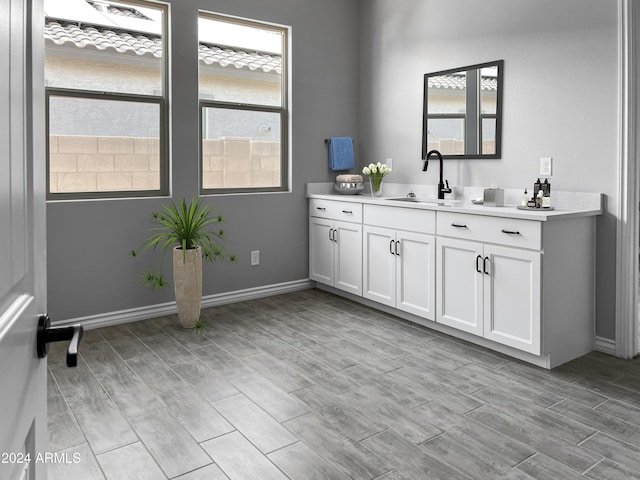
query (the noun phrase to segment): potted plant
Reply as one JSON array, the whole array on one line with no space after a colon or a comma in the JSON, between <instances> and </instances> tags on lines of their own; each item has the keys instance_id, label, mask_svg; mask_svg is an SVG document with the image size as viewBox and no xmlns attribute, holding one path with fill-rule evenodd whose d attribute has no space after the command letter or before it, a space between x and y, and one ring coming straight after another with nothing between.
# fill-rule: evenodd
<instances>
[{"instance_id":1,"label":"potted plant","mask_svg":"<svg viewBox=\"0 0 640 480\"><path fill-rule=\"evenodd\" d=\"M218 227L223 221L223 216L213 214L213 207L202 203L201 199L193 198L189 204L183 199L177 203L172 202L163 205L161 213L153 212L151 218L155 226L151 229L153 233L141 246L138 251L132 250L130 255L135 256L150 249L161 253L157 269L141 272L141 278L144 284L151 289L162 288L168 285L163 273L163 268L167 251L172 248L174 288L178 315L183 328L195 328L201 331L202 325L200 317L202 294L202 258L209 262L218 261L236 261L236 256L228 254L222 244L224 240L224 231Z\"/></svg>"}]
</instances>

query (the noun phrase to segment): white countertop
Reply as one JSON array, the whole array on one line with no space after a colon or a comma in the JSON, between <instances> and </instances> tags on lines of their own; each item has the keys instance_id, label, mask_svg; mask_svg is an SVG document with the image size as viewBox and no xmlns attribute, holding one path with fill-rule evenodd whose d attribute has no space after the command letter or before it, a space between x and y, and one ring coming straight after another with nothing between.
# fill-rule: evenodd
<instances>
[{"instance_id":1,"label":"white countertop","mask_svg":"<svg viewBox=\"0 0 640 480\"><path fill-rule=\"evenodd\" d=\"M517 194L517 190L505 190L505 207L490 207L472 204L470 198L478 198L483 190L473 187L465 187L463 193L455 200L445 199L443 204L399 201L391 199L406 197L407 192L417 190L416 186L407 186L399 184L384 185L384 195L380 197L373 197L368 191L355 195L337 194L333 189L333 183L307 183L307 197L311 198L340 201L418 209L452 212L469 214L543 221L598 215L602 215L602 194L596 193L568 192L551 192L554 203L554 209L519 210L516 204L506 205ZM435 196L416 191L418 198L434 198Z\"/></svg>"}]
</instances>

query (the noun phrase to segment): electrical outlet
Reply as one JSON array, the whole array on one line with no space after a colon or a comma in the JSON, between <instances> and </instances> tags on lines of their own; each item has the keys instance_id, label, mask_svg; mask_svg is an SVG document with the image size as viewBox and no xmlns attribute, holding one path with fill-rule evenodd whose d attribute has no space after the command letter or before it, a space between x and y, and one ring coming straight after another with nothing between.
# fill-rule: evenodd
<instances>
[{"instance_id":1,"label":"electrical outlet","mask_svg":"<svg viewBox=\"0 0 640 480\"><path fill-rule=\"evenodd\" d=\"M540 160L540 175L543 176L548 177L552 176L552 157L541 157Z\"/></svg>"},{"instance_id":2,"label":"electrical outlet","mask_svg":"<svg viewBox=\"0 0 640 480\"><path fill-rule=\"evenodd\" d=\"M251 251L251 266L256 266L260 264L260 252L258 251Z\"/></svg>"},{"instance_id":3,"label":"electrical outlet","mask_svg":"<svg viewBox=\"0 0 640 480\"><path fill-rule=\"evenodd\" d=\"M387 158L385 161L385 163L389 169L393 169L393 159L391 158Z\"/></svg>"}]
</instances>

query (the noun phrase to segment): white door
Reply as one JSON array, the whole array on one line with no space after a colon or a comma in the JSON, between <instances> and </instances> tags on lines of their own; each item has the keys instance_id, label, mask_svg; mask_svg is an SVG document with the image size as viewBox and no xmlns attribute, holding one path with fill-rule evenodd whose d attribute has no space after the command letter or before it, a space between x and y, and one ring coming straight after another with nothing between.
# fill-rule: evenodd
<instances>
[{"instance_id":1,"label":"white door","mask_svg":"<svg viewBox=\"0 0 640 480\"><path fill-rule=\"evenodd\" d=\"M333 235L335 247L335 261L334 265L335 287L359 296L362 295L362 228L361 224L335 221L334 235Z\"/></svg>"},{"instance_id":2,"label":"white door","mask_svg":"<svg viewBox=\"0 0 640 480\"><path fill-rule=\"evenodd\" d=\"M420 234L411 232L403 232L397 231L397 237L398 245L396 267L396 279L397 308L430 320L435 320L434 298L435 294L435 237L431 235Z\"/></svg>"},{"instance_id":3,"label":"white door","mask_svg":"<svg viewBox=\"0 0 640 480\"><path fill-rule=\"evenodd\" d=\"M476 242L441 237L437 239L436 309L437 309L436 321L445 325L480 336L483 336L483 245Z\"/></svg>"},{"instance_id":4,"label":"white door","mask_svg":"<svg viewBox=\"0 0 640 480\"><path fill-rule=\"evenodd\" d=\"M38 452L44 453L47 449L46 387L46 361L40 360L36 353L36 331L39 314L44 313L46 304L45 226L44 111L42 9L39 0L1 0L0 5L0 253L0 372L0 456L0 478L4 480L46 479L46 463L36 462Z\"/></svg>"},{"instance_id":5,"label":"white door","mask_svg":"<svg viewBox=\"0 0 640 480\"><path fill-rule=\"evenodd\" d=\"M310 218L309 239L310 244L309 275L310 279L326 284L333 285L334 281L333 262L333 250L334 252L333 240L334 236L333 221L312 217Z\"/></svg>"},{"instance_id":6,"label":"white door","mask_svg":"<svg viewBox=\"0 0 640 480\"><path fill-rule=\"evenodd\" d=\"M397 247L394 230L371 226L363 226L363 296L380 303L394 307L396 303L396 278L395 271Z\"/></svg>"},{"instance_id":7,"label":"white door","mask_svg":"<svg viewBox=\"0 0 640 480\"><path fill-rule=\"evenodd\" d=\"M485 277L484 296L484 334L485 338L534 354L540 355L540 316L541 262L540 253L502 247L486 245L484 251L487 261L487 269L488 273Z\"/></svg>"}]
</instances>

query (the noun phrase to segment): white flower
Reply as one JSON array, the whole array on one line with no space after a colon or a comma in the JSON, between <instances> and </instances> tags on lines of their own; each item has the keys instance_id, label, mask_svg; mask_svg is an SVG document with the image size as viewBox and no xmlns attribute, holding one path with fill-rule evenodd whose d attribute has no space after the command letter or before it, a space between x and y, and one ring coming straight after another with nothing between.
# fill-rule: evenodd
<instances>
[{"instance_id":1,"label":"white flower","mask_svg":"<svg viewBox=\"0 0 640 480\"><path fill-rule=\"evenodd\" d=\"M371 163L368 166L364 167L362 171L365 175L378 178L382 178L386 175L391 173L391 169L387 167L387 165L377 161L377 164Z\"/></svg>"}]
</instances>

